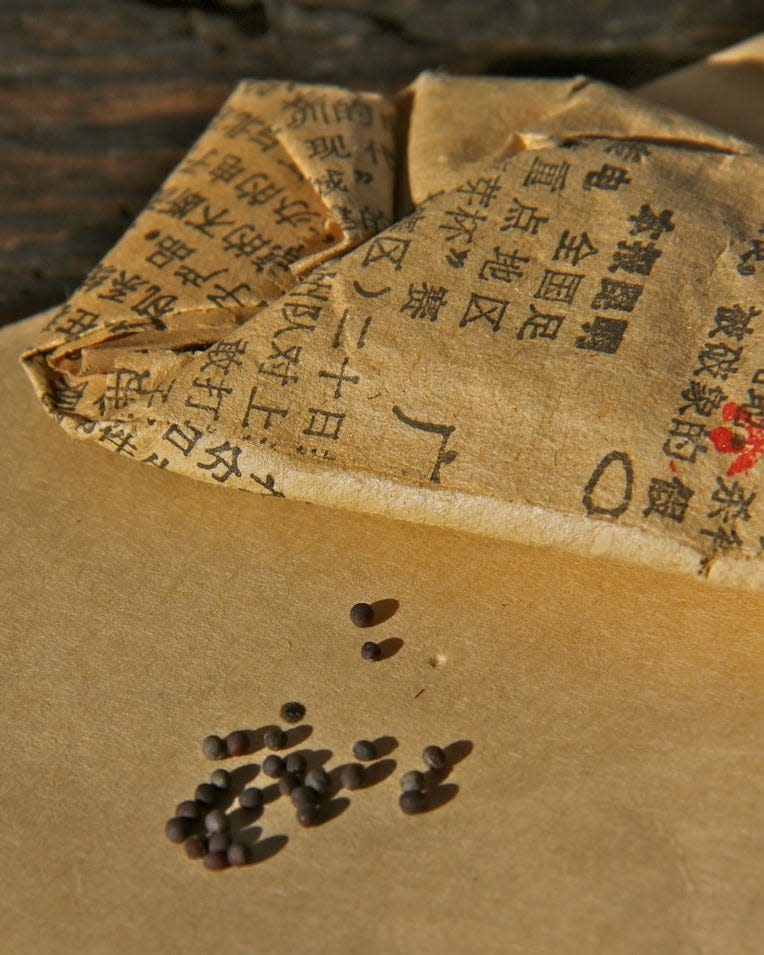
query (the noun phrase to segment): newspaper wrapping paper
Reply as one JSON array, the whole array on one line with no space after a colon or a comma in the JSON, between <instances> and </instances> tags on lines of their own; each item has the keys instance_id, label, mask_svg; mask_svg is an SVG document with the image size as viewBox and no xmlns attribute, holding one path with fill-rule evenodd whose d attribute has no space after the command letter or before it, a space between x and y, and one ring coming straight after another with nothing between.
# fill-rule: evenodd
<instances>
[{"instance_id":1,"label":"newspaper wrapping paper","mask_svg":"<svg viewBox=\"0 0 764 955\"><path fill-rule=\"evenodd\" d=\"M562 81L464 80L425 74L394 103L376 95L282 83L242 82L208 129L121 240L49 322L22 360L46 407L67 431L121 455L217 484L634 561L751 589L764 585L761 460L764 450L761 274L764 269L761 153L739 140L586 79Z\"/></svg>"}]
</instances>

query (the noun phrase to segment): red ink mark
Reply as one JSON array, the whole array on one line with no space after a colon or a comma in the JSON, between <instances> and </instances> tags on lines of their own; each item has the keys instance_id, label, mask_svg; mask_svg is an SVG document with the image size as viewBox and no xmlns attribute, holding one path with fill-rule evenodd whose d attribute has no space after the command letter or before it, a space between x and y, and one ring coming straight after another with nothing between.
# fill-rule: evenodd
<instances>
[{"instance_id":1,"label":"red ink mark","mask_svg":"<svg viewBox=\"0 0 764 955\"><path fill-rule=\"evenodd\" d=\"M671 472L675 474L676 474L678 469L677 468L676 463L672 460L671 459L668 463L668 467Z\"/></svg>"},{"instance_id":2,"label":"red ink mark","mask_svg":"<svg viewBox=\"0 0 764 955\"><path fill-rule=\"evenodd\" d=\"M722 420L732 423L733 427L718 427L709 431L709 437L717 452L736 455L726 472L728 476L750 470L764 453L764 426L754 421L750 412L736 402L727 402L722 409Z\"/></svg>"}]
</instances>

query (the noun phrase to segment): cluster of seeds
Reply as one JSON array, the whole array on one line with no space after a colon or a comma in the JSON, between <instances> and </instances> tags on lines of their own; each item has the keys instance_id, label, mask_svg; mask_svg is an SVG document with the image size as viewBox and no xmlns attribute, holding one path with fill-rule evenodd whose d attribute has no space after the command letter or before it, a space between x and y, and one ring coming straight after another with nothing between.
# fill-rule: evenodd
<instances>
[{"instance_id":1,"label":"cluster of seeds","mask_svg":"<svg viewBox=\"0 0 764 955\"><path fill-rule=\"evenodd\" d=\"M359 628L365 628L371 626L375 621L375 615L373 606L367 603L356 603L351 607L349 615L352 623ZM361 658L370 662L376 662L380 660L382 655L380 644L370 640L364 642L361 647Z\"/></svg>"},{"instance_id":2,"label":"cluster of seeds","mask_svg":"<svg viewBox=\"0 0 764 955\"><path fill-rule=\"evenodd\" d=\"M430 772L429 776L418 770L411 770L403 774L400 779L401 796L399 798L399 805L402 811L407 814L416 814L427 808L427 798L430 781L437 781L438 777L447 767L447 758L444 750L437 746L432 745L425 748L422 754L422 758L425 765Z\"/></svg>"}]
</instances>

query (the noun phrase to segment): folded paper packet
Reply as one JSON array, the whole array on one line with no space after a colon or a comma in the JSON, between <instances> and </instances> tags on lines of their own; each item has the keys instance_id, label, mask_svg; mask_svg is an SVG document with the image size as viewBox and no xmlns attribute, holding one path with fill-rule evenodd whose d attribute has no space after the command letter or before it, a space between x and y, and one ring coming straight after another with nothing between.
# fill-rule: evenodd
<instances>
[{"instance_id":1,"label":"folded paper packet","mask_svg":"<svg viewBox=\"0 0 764 955\"><path fill-rule=\"evenodd\" d=\"M761 276L764 266L761 153L741 140L582 77L569 81L462 79L426 73L396 100L332 88L245 80L127 232L50 321L22 360L46 407L67 431L122 455L217 484L661 566L748 589L764 585L764 525L760 491L764 433Z\"/></svg>"}]
</instances>

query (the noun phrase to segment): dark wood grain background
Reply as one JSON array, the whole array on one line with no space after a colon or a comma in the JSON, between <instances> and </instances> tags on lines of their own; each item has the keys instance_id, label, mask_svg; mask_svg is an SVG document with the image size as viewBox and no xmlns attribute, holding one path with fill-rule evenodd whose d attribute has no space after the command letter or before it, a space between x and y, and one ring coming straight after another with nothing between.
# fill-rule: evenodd
<instances>
[{"instance_id":1,"label":"dark wood grain background","mask_svg":"<svg viewBox=\"0 0 764 955\"><path fill-rule=\"evenodd\" d=\"M63 300L107 250L201 130L241 76L289 78L392 91L426 68L440 68L459 73L561 75L582 72L629 88L764 29L763 0L588 0L261 0L219 0L215 2L141 2L137 0L88 0L87 4L53 0L1 0L0 17L0 323L11 321Z\"/></svg>"}]
</instances>

